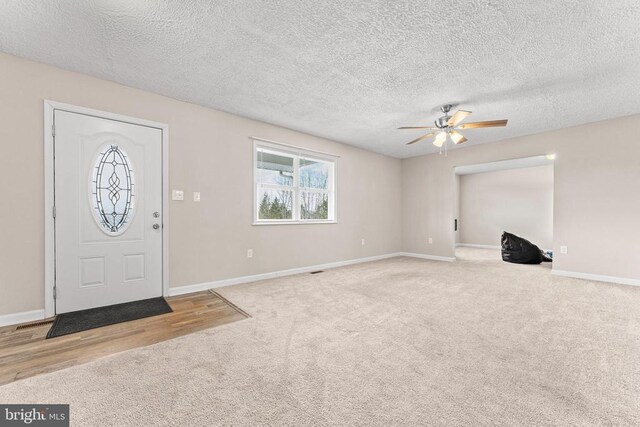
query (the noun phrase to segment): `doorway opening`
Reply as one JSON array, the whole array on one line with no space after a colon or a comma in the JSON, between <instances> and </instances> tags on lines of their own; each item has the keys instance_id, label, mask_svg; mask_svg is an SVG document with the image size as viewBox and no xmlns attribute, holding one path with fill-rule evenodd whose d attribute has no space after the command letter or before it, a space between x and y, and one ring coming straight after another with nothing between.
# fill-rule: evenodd
<instances>
[{"instance_id":1,"label":"doorway opening","mask_svg":"<svg viewBox=\"0 0 640 427\"><path fill-rule=\"evenodd\" d=\"M455 167L454 246L456 256L467 257L474 253L481 257L500 257L501 234L505 231L527 239L545 252L553 250L553 208L554 186L554 165L555 155L550 154L479 164L461 166ZM486 250L484 254L474 251L464 250L459 248L473 248Z\"/></svg>"}]
</instances>

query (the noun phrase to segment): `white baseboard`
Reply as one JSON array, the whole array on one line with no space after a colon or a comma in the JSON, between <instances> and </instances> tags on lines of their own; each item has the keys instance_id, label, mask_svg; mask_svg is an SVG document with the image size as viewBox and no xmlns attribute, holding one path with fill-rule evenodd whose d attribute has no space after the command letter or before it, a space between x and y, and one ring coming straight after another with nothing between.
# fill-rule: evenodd
<instances>
[{"instance_id":1,"label":"white baseboard","mask_svg":"<svg viewBox=\"0 0 640 427\"><path fill-rule=\"evenodd\" d=\"M403 256L419 258L438 261L445 261L450 262L455 261L455 257L447 257L401 252L387 254L310 266L240 277L226 279L171 288L169 288L168 296L175 296L228 286L245 283L310 272L312 271L323 270L356 264ZM45 319L45 310L35 310L33 311L23 312L4 315L0 315L0 326L5 326L15 324Z\"/></svg>"},{"instance_id":2,"label":"white baseboard","mask_svg":"<svg viewBox=\"0 0 640 427\"><path fill-rule=\"evenodd\" d=\"M34 321L41 320L45 318L45 314L44 310L31 310L33 311L28 311L9 314L4 315L0 315L0 327L5 326Z\"/></svg>"},{"instance_id":3,"label":"white baseboard","mask_svg":"<svg viewBox=\"0 0 640 427\"><path fill-rule=\"evenodd\" d=\"M403 252L398 255L403 256L417 258L437 261L452 262L453 262L457 259L454 257L448 257L432 255L413 253Z\"/></svg>"},{"instance_id":4,"label":"white baseboard","mask_svg":"<svg viewBox=\"0 0 640 427\"><path fill-rule=\"evenodd\" d=\"M488 245L476 244L462 243L458 243L457 242L456 247L469 247L474 248L489 249L493 249L500 250L502 246L498 245Z\"/></svg>"},{"instance_id":5,"label":"white baseboard","mask_svg":"<svg viewBox=\"0 0 640 427\"><path fill-rule=\"evenodd\" d=\"M618 277L610 276L576 272L564 271L553 269L550 274L558 276L596 281L603 282L620 284L636 286L640 286L640 279L635 279Z\"/></svg>"},{"instance_id":6,"label":"white baseboard","mask_svg":"<svg viewBox=\"0 0 640 427\"><path fill-rule=\"evenodd\" d=\"M333 268L391 258L401 256L407 256L403 253L392 253L375 256L329 263L272 272L226 279L183 286L171 288L169 290L169 296L175 296L217 288L239 284L246 283L286 276Z\"/></svg>"}]
</instances>

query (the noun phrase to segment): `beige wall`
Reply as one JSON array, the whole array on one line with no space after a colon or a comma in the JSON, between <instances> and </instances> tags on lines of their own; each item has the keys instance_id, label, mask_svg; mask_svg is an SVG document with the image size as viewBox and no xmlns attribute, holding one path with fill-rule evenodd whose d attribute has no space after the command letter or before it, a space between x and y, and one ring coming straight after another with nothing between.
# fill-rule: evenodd
<instances>
[{"instance_id":1,"label":"beige wall","mask_svg":"<svg viewBox=\"0 0 640 427\"><path fill-rule=\"evenodd\" d=\"M4 196L0 213L0 314L40 309L44 307L43 99L47 99L169 124L170 187L187 191L185 201L170 203L170 286L175 287L235 277L396 252L401 250L401 161L272 125L209 109L0 53L0 141L2 148L0 159L0 193ZM252 226L252 143L248 136L256 136L339 155L338 178L338 224L304 225ZM201 191L202 201L195 204L188 195L193 191ZM254 248L254 258L246 258L246 248ZM366 246L361 246L361 238L366 238Z\"/></svg>"},{"instance_id":2,"label":"beige wall","mask_svg":"<svg viewBox=\"0 0 640 427\"><path fill-rule=\"evenodd\" d=\"M460 175L456 174L454 178L454 196L453 194L454 202L454 219L458 219L457 229L454 222L454 240L456 244L461 243L461 235L460 218L461 214L460 209L461 208L460 203Z\"/></svg>"},{"instance_id":3,"label":"beige wall","mask_svg":"<svg viewBox=\"0 0 640 427\"><path fill-rule=\"evenodd\" d=\"M449 151L448 156L430 155L403 160L403 247L406 252L454 257L454 236L451 224L454 214L454 167L552 153L557 153L554 170L554 269L558 270L636 279L640 279L640 175L640 114L621 118ZM568 246L568 254L559 254L560 245ZM426 243L427 232L434 238L432 246ZM471 140L474 131L467 135Z\"/></svg>"},{"instance_id":4,"label":"beige wall","mask_svg":"<svg viewBox=\"0 0 640 427\"><path fill-rule=\"evenodd\" d=\"M449 156L429 155L401 161L302 133L202 107L6 55L0 53L0 140L3 148L0 158L0 189L4 198L0 215L0 315L43 308L44 249L43 174L43 98L165 123L170 126L170 187L202 193L202 202L170 202L170 283L172 287L401 251L442 256L454 256L455 166L531 156L553 152L557 153L554 184L554 239L555 269L640 279L640 165L640 115L449 151ZM339 155L338 224L310 225L252 226L252 146L249 136L257 136ZM568 245L568 255L559 254L559 245ZM254 258L246 259L246 248L254 248ZM361 246L360 238L366 238L366 246Z\"/></svg>"},{"instance_id":5,"label":"beige wall","mask_svg":"<svg viewBox=\"0 0 640 427\"><path fill-rule=\"evenodd\" d=\"M459 223L460 243L499 246L502 232L507 231L525 238L543 249L551 248L553 244L553 165L549 165L464 175L460 176L459 199L460 206Z\"/></svg>"}]
</instances>

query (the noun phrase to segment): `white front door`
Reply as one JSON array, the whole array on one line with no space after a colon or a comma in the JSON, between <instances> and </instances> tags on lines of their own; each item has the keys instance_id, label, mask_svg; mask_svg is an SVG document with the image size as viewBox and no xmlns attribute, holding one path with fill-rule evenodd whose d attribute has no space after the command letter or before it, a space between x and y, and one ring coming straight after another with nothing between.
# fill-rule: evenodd
<instances>
[{"instance_id":1,"label":"white front door","mask_svg":"<svg viewBox=\"0 0 640 427\"><path fill-rule=\"evenodd\" d=\"M56 314L61 313L162 296L162 133L160 129L59 110L54 110L55 197L55 258Z\"/></svg>"}]
</instances>

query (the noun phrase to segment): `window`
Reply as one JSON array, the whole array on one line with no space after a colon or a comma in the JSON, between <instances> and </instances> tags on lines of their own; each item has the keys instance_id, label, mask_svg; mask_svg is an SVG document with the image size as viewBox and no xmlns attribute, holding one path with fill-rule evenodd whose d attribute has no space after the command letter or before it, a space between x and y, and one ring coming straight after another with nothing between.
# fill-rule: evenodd
<instances>
[{"instance_id":1,"label":"window","mask_svg":"<svg viewBox=\"0 0 640 427\"><path fill-rule=\"evenodd\" d=\"M284 223L334 222L336 218L335 211L335 172L336 158L328 155L310 152L287 146L255 140L255 157L254 180L255 196L254 219L255 224Z\"/></svg>"},{"instance_id":2,"label":"window","mask_svg":"<svg viewBox=\"0 0 640 427\"><path fill-rule=\"evenodd\" d=\"M92 203L94 218L102 231L109 235L115 236L123 233L133 217L134 211L134 174L127 156L120 146L109 144L99 150L90 178L90 198Z\"/></svg>"}]
</instances>

